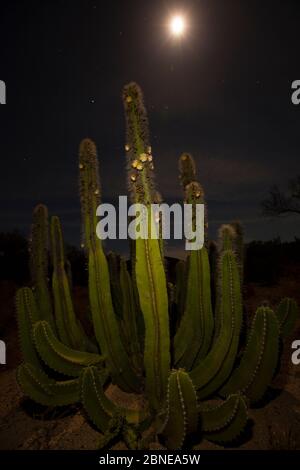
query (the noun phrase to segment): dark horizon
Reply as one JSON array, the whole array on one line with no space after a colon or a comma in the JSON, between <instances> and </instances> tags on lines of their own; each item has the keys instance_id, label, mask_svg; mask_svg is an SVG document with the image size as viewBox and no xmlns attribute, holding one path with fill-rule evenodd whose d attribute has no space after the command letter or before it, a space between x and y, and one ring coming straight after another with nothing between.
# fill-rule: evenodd
<instances>
[{"instance_id":1,"label":"dark horizon","mask_svg":"<svg viewBox=\"0 0 300 470\"><path fill-rule=\"evenodd\" d=\"M230 0L223 2L209 0L161 1L143 2L135 0L107 2L88 1L26 1L2 1L0 23L1 56L0 79L6 82L8 103L0 108L2 175L0 194L1 231L19 230L25 234L29 233L33 206L40 202L47 204L51 213L61 216L66 240L78 245L80 237L80 213L78 191L78 147L81 139L88 136L96 142L99 155L103 202L109 202L119 195L126 194L125 127L121 95L123 85L132 80L138 82L143 89L148 112L157 183L165 202L183 199L177 172L179 155L185 151L192 153L197 163L199 179L205 190L208 207L210 237L215 238L217 228L222 223L240 218L245 227L246 240L281 238L289 241L300 234L300 216L271 219L262 217L260 203L267 196L269 187L276 183L284 190L290 179L300 174L298 137L299 133L300 108L291 103L291 83L299 78L299 45L298 34L300 11L298 2ZM168 39L165 23L170 13L182 9L189 20L188 34L179 45Z\"/></svg>"}]
</instances>

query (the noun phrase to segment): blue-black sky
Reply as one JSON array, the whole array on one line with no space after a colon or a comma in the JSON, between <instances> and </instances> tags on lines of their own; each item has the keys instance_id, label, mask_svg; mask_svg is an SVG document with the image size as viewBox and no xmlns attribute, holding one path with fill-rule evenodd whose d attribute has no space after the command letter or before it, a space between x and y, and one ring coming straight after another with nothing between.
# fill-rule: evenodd
<instances>
[{"instance_id":1,"label":"blue-black sky","mask_svg":"<svg viewBox=\"0 0 300 470\"><path fill-rule=\"evenodd\" d=\"M288 240L300 234L300 218L262 219L260 204L272 184L279 184L284 188L290 178L300 173L299 148L300 107L291 104L291 83L300 77L299 2L288 0L186 0L182 1L162 0L64 0L22 1L6 0L0 4L0 79L7 83L7 104L0 107L0 145L1 167L0 206L0 231L18 228L26 234L29 230L32 207L39 202L47 203L51 212L61 216L68 242L79 243L80 221L77 185L77 151L80 140L87 136L94 139L98 147L104 201L108 201L120 194L126 194L124 143L125 130L121 97L122 87L127 81L136 80L143 89L148 110L158 185L165 199L173 201L181 197L177 173L177 160L182 151L193 153L197 163L199 178L206 191L211 237L220 223L239 218L244 222L248 239L268 239L278 236ZM180 43L170 40L165 23L172 12L184 11L189 21L188 34Z\"/></svg>"}]
</instances>

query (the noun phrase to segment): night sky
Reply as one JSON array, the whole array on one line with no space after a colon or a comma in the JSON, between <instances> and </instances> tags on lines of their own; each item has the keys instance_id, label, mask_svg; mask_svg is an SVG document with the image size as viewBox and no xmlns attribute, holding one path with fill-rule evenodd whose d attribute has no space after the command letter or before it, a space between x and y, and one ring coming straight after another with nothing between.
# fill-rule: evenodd
<instances>
[{"instance_id":1,"label":"night sky","mask_svg":"<svg viewBox=\"0 0 300 470\"><path fill-rule=\"evenodd\" d=\"M18 1L9 0L0 2L0 79L7 83L7 104L0 107L0 145L1 167L0 204L0 232L16 228L28 235L32 209L39 201L47 204L51 212L61 216L67 242L80 243L80 212L78 196L78 147L81 139L88 136L95 140L99 153L104 203L126 192L125 158L124 153L125 127L121 97L123 85L132 80L137 81L143 89L149 116L152 146L159 189L167 202L181 199L177 170L179 154L184 151L192 152L197 162L199 179L206 191L211 236L215 237L216 229L221 223L240 218L245 226L247 239L269 239L279 236L288 240L300 235L300 216L268 220L261 216L260 201L265 198L271 184L278 184L285 188L289 179L300 173L300 107L291 103L291 83L300 77L300 1L252 0L144 0ZM188 21L187 35L179 42L170 38L166 24L171 14L178 11L184 13Z\"/></svg>"}]
</instances>

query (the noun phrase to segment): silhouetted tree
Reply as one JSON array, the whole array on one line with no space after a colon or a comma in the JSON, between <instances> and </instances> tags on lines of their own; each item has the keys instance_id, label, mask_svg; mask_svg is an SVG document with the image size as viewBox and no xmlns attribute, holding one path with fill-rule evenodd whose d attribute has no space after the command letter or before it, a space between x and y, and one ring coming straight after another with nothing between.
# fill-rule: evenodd
<instances>
[{"instance_id":1,"label":"silhouetted tree","mask_svg":"<svg viewBox=\"0 0 300 470\"><path fill-rule=\"evenodd\" d=\"M269 216L278 216L286 214L293 213L300 214L300 175L296 179L290 180L287 194L284 193L275 185L271 188L269 193L269 197L262 202L263 214Z\"/></svg>"}]
</instances>

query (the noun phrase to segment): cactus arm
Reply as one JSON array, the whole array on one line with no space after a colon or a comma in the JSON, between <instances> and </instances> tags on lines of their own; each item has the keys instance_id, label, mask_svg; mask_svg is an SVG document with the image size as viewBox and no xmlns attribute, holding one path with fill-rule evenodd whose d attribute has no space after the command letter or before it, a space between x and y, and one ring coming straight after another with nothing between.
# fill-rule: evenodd
<instances>
[{"instance_id":1,"label":"cactus arm","mask_svg":"<svg viewBox=\"0 0 300 470\"><path fill-rule=\"evenodd\" d=\"M160 242L156 239L139 239L135 241L134 265L135 277L139 298L140 307L144 318L145 330L144 362L146 375L146 388L150 403L153 409L160 409L165 397L170 364L170 353L167 284L160 248ZM156 196L154 184L152 155L149 145L149 136L146 110L144 105L141 91L137 84L131 83L124 87L123 96L126 120L127 136L127 142L126 146L129 172L129 185L132 201L137 204L142 203L148 208L149 226L154 225L154 216L149 205L154 201Z\"/></svg>"},{"instance_id":2,"label":"cactus arm","mask_svg":"<svg viewBox=\"0 0 300 470\"><path fill-rule=\"evenodd\" d=\"M235 248L236 244L236 237L237 235L235 229L233 225L227 224L225 224L220 227L218 234L219 249L220 250L218 251L223 252L227 250L232 250L236 254Z\"/></svg>"},{"instance_id":3,"label":"cactus arm","mask_svg":"<svg viewBox=\"0 0 300 470\"><path fill-rule=\"evenodd\" d=\"M71 294L68 276L65 270L65 260L63 239L60 222L58 217L54 216L51 220L51 242L53 266L53 275L52 279L54 303L54 307L56 323L60 339L64 344L74 349L83 351L87 350L93 352L97 352L96 348L88 338L75 314Z\"/></svg>"},{"instance_id":4,"label":"cactus arm","mask_svg":"<svg viewBox=\"0 0 300 470\"><path fill-rule=\"evenodd\" d=\"M59 382L49 378L40 368L36 368L32 364L24 363L17 368L17 380L21 388L26 395L38 403L47 406L61 406L73 404L79 401L79 383L78 379Z\"/></svg>"},{"instance_id":5,"label":"cactus arm","mask_svg":"<svg viewBox=\"0 0 300 470\"><path fill-rule=\"evenodd\" d=\"M39 321L34 326L33 331L33 335L36 348L40 356L47 365L53 369L68 376L75 377L79 376L82 369L90 365L99 364L103 364L104 358L100 355L91 353L74 350L65 345L56 338L50 325L44 321Z\"/></svg>"},{"instance_id":6,"label":"cactus arm","mask_svg":"<svg viewBox=\"0 0 300 470\"><path fill-rule=\"evenodd\" d=\"M166 419L159 433L164 437L167 448L173 450L180 449L183 447L186 437L197 430L198 423L197 398L195 389L189 376L184 370L176 370L171 372L168 383Z\"/></svg>"},{"instance_id":7,"label":"cactus arm","mask_svg":"<svg viewBox=\"0 0 300 470\"><path fill-rule=\"evenodd\" d=\"M102 249L98 249L89 251L89 287L90 301L96 337L100 345L107 364L112 376L113 380L118 385L125 391L138 391L140 386L138 378L131 365L128 356L122 343L118 324L114 313L110 291L108 267L106 259Z\"/></svg>"},{"instance_id":8,"label":"cactus arm","mask_svg":"<svg viewBox=\"0 0 300 470\"><path fill-rule=\"evenodd\" d=\"M33 324L39 320L39 316L34 295L31 289L27 287L18 289L16 296L16 304L18 327L21 350L25 361L38 367L42 366L37 355L33 340L32 332Z\"/></svg>"},{"instance_id":9,"label":"cactus arm","mask_svg":"<svg viewBox=\"0 0 300 470\"><path fill-rule=\"evenodd\" d=\"M120 283L122 298L122 323L126 341L128 345L128 352L134 368L140 373L141 368L141 354L138 333L136 310L132 281L127 269L127 265L125 260L121 258L120 267Z\"/></svg>"},{"instance_id":10,"label":"cactus arm","mask_svg":"<svg viewBox=\"0 0 300 470\"><path fill-rule=\"evenodd\" d=\"M232 250L235 255L237 264L239 268L239 265L237 255L235 251L236 234L235 230L233 226L228 224L223 224L218 231L218 257L220 257L224 251L228 250ZM220 269L220 264L216 262L216 271L215 275L216 287L215 312L215 321L214 342L218 341L218 338L222 329L222 317L221 302L222 292L221 294L222 286L222 273Z\"/></svg>"},{"instance_id":11,"label":"cactus arm","mask_svg":"<svg viewBox=\"0 0 300 470\"><path fill-rule=\"evenodd\" d=\"M54 329L55 327L54 319L52 313L52 308L50 295L48 287L48 247L49 239L48 216L48 208L40 203L33 211L33 218L30 251L30 258L31 274L35 289L35 295L37 303L37 306L43 319L49 322Z\"/></svg>"},{"instance_id":12,"label":"cactus arm","mask_svg":"<svg viewBox=\"0 0 300 470\"><path fill-rule=\"evenodd\" d=\"M52 286L54 301L54 307L55 321L59 339L67 346L72 347L72 341L70 333L68 326L66 315L66 311L68 302L64 295L61 295L67 286L65 280L64 276L59 276L64 278L60 280L59 279L56 272L54 270L52 278Z\"/></svg>"},{"instance_id":13,"label":"cactus arm","mask_svg":"<svg viewBox=\"0 0 300 470\"><path fill-rule=\"evenodd\" d=\"M144 321L139 302L139 297L136 280L136 273L135 269L136 261L136 240L130 240L130 272L132 284L134 301L136 313L136 317L138 332L139 339L141 347L141 351L145 350L144 349L144 344L145 328Z\"/></svg>"},{"instance_id":14,"label":"cactus arm","mask_svg":"<svg viewBox=\"0 0 300 470\"><path fill-rule=\"evenodd\" d=\"M113 414L117 411L117 407L109 400L108 400L103 391L103 384L102 379L97 370L93 367L88 367L83 370L80 379L80 391L82 403L89 417L98 429L103 433L107 431L110 420Z\"/></svg>"},{"instance_id":15,"label":"cactus arm","mask_svg":"<svg viewBox=\"0 0 300 470\"><path fill-rule=\"evenodd\" d=\"M174 359L177 366L183 367L190 369L198 363L201 358L205 357L211 344L213 329L213 319L211 303L210 286L210 272L208 256L205 246L200 250L192 251L190 255L189 260L186 301L185 312L174 340ZM188 343L185 338L189 338Z\"/></svg>"},{"instance_id":16,"label":"cactus arm","mask_svg":"<svg viewBox=\"0 0 300 470\"><path fill-rule=\"evenodd\" d=\"M234 250L236 254L237 258L238 265L240 273L241 286L243 285L244 277L244 260L245 256L244 239L244 234L243 227L240 221L234 221L231 225L234 229L236 234L234 244Z\"/></svg>"},{"instance_id":17,"label":"cactus arm","mask_svg":"<svg viewBox=\"0 0 300 470\"><path fill-rule=\"evenodd\" d=\"M88 138L81 141L79 149L79 178L80 196L82 219L82 237L84 246L87 252L91 249L94 249L98 241L96 237L96 231L97 221L96 212L100 202L100 185L97 154L97 150L94 142Z\"/></svg>"},{"instance_id":18,"label":"cactus arm","mask_svg":"<svg viewBox=\"0 0 300 470\"><path fill-rule=\"evenodd\" d=\"M184 367L189 370L205 357L210 347L213 333L213 317L211 301L210 270L208 255L206 248L192 251L189 255L187 289L185 311L180 325L174 340L174 353L176 366ZM204 191L198 182L192 182L185 187L185 199L187 203L192 204L194 211L197 204L204 204ZM193 219L193 230L199 230ZM189 339L188 343L186 340L187 336Z\"/></svg>"},{"instance_id":19,"label":"cactus arm","mask_svg":"<svg viewBox=\"0 0 300 470\"><path fill-rule=\"evenodd\" d=\"M280 331L283 338L288 337L292 332L296 322L299 317L299 313L298 306L295 300L290 298L283 298L279 304L276 309L276 314L279 321L280 327Z\"/></svg>"},{"instance_id":20,"label":"cactus arm","mask_svg":"<svg viewBox=\"0 0 300 470\"><path fill-rule=\"evenodd\" d=\"M51 234L51 249L53 268L52 285L54 301L54 309L56 324L60 340L66 345L70 347L74 347L72 339L72 332L74 328L73 324L75 320L72 302L69 289L68 281L64 266L65 262L63 242L60 222L58 217L52 217L50 230Z\"/></svg>"},{"instance_id":21,"label":"cactus arm","mask_svg":"<svg viewBox=\"0 0 300 470\"><path fill-rule=\"evenodd\" d=\"M132 201L136 203L140 202L146 204L153 203L156 197L153 173L153 164L149 139L148 121L145 106L144 106L142 93L140 87L135 83L130 83L124 87L123 94L123 99L126 119L127 141L128 151L127 149L128 172L128 179L130 192L132 197Z\"/></svg>"},{"instance_id":22,"label":"cactus arm","mask_svg":"<svg viewBox=\"0 0 300 470\"><path fill-rule=\"evenodd\" d=\"M147 410L143 410L141 411L128 409L115 405L105 394L103 388L103 376L97 367L92 366L83 369L80 378L80 386L81 400L84 407L91 420L101 432L105 433L109 428L110 421L114 416L119 415L123 416L129 424L137 424L144 420L147 416Z\"/></svg>"},{"instance_id":23,"label":"cactus arm","mask_svg":"<svg viewBox=\"0 0 300 470\"><path fill-rule=\"evenodd\" d=\"M181 185L185 191L186 186L195 181L196 181L196 167L194 159L189 153L184 153L180 156L179 161L179 178Z\"/></svg>"},{"instance_id":24,"label":"cactus arm","mask_svg":"<svg viewBox=\"0 0 300 470\"><path fill-rule=\"evenodd\" d=\"M238 392L243 392L250 400L252 404L259 401L263 396L273 377L278 362L279 348L279 328L278 321L273 311L269 308L261 307L257 311L253 321L252 326L247 345L239 366L233 373L229 380L221 390L220 393L224 396Z\"/></svg>"},{"instance_id":25,"label":"cactus arm","mask_svg":"<svg viewBox=\"0 0 300 470\"><path fill-rule=\"evenodd\" d=\"M119 273L120 271L120 257L111 251L107 256L109 271L112 297L114 309L118 318L122 318L122 294L121 290Z\"/></svg>"},{"instance_id":26,"label":"cactus arm","mask_svg":"<svg viewBox=\"0 0 300 470\"><path fill-rule=\"evenodd\" d=\"M113 307L110 285L109 271L107 260L104 254L101 241L96 234L96 227L97 223L96 212L98 206L100 202L100 188L98 170L98 164L96 148L94 143L87 138L80 144L80 161L79 165L80 173L80 187L81 197L82 219L84 230L84 239L88 255L89 277L89 295L95 334L100 347L112 376L113 381L125 391L138 391L140 386L139 380L132 368L128 356L122 343L119 327Z\"/></svg>"},{"instance_id":27,"label":"cactus arm","mask_svg":"<svg viewBox=\"0 0 300 470\"><path fill-rule=\"evenodd\" d=\"M73 282L72 267L71 263L67 258L65 261L65 268L67 276L69 287L71 291L73 288Z\"/></svg>"},{"instance_id":28,"label":"cactus arm","mask_svg":"<svg viewBox=\"0 0 300 470\"><path fill-rule=\"evenodd\" d=\"M222 313L222 332L214 345L208 354L190 373L191 378L197 390L200 399L206 398L221 387L231 373L237 352L242 320L242 308L239 273L233 252L225 250L220 259L222 276L222 299L221 303Z\"/></svg>"},{"instance_id":29,"label":"cactus arm","mask_svg":"<svg viewBox=\"0 0 300 470\"><path fill-rule=\"evenodd\" d=\"M144 318L145 326L145 341L144 360L146 375L146 388L151 406L156 410L160 408L165 396L170 364L170 346L169 331L168 302L166 280L164 268L160 253L160 249L158 240L152 239L136 239L136 278L140 304Z\"/></svg>"},{"instance_id":30,"label":"cactus arm","mask_svg":"<svg viewBox=\"0 0 300 470\"><path fill-rule=\"evenodd\" d=\"M188 261L181 260L176 263L176 285L175 298L175 302L177 306L177 314L179 324L184 312L184 308L186 301L187 286L186 277L186 273L187 269Z\"/></svg>"},{"instance_id":31,"label":"cactus arm","mask_svg":"<svg viewBox=\"0 0 300 470\"><path fill-rule=\"evenodd\" d=\"M242 395L230 395L225 402L217 405L208 407L202 404L198 408L203 436L209 440L218 443L229 443L235 440L245 428L248 418L247 408L245 400Z\"/></svg>"}]
</instances>

